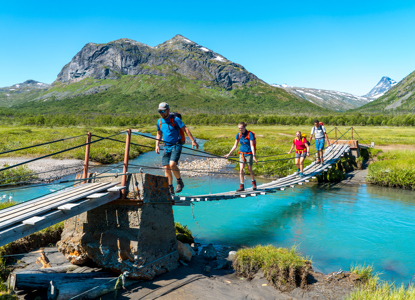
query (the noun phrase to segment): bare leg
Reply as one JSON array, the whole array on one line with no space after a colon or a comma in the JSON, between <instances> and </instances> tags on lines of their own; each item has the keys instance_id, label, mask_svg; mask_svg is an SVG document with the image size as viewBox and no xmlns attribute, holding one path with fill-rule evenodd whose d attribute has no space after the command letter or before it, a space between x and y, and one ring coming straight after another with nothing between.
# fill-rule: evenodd
<instances>
[{"instance_id":1,"label":"bare leg","mask_svg":"<svg viewBox=\"0 0 415 300\"><path fill-rule=\"evenodd\" d=\"M300 170L300 159L298 158L295 159L295 164L298 170L299 168Z\"/></svg>"},{"instance_id":2,"label":"bare leg","mask_svg":"<svg viewBox=\"0 0 415 300\"><path fill-rule=\"evenodd\" d=\"M251 165L246 166L248 167L248 170L251 176L252 181L254 181L255 180L253 170Z\"/></svg>"},{"instance_id":3,"label":"bare leg","mask_svg":"<svg viewBox=\"0 0 415 300\"><path fill-rule=\"evenodd\" d=\"M321 158L321 161L323 161L323 150L321 150L317 153L319 153L319 157Z\"/></svg>"},{"instance_id":4,"label":"bare leg","mask_svg":"<svg viewBox=\"0 0 415 300\"><path fill-rule=\"evenodd\" d=\"M300 172L303 173L304 163L304 159L306 158L302 157L299 159Z\"/></svg>"},{"instance_id":5,"label":"bare leg","mask_svg":"<svg viewBox=\"0 0 415 300\"><path fill-rule=\"evenodd\" d=\"M181 178L180 170L179 169L176 163L177 162L171 161L170 162L169 161L170 165L170 167L169 165L170 169L174 172L173 173L176 178L176 179ZM170 182L169 184L171 184Z\"/></svg>"},{"instance_id":6,"label":"bare leg","mask_svg":"<svg viewBox=\"0 0 415 300\"><path fill-rule=\"evenodd\" d=\"M244 163L240 163L240 183L243 184L244 184L244 165L245 165Z\"/></svg>"},{"instance_id":7,"label":"bare leg","mask_svg":"<svg viewBox=\"0 0 415 300\"><path fill-rule=\"evenodd\" d=\"M172 173L170 169L171 169L169 165L165 165L167 166L164 166L165 170L165 175L168 179L168 184L170 185L174 184L171 182L173 182Z\"/></svg>"}]
</instances>

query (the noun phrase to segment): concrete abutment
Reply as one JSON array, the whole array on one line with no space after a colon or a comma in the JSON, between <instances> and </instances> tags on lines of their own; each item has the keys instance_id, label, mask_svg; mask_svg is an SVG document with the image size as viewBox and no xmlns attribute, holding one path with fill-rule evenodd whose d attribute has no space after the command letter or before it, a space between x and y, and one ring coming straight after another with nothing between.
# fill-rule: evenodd
<instances>
[{"instance_id":1,"label":"concrete abutment","mask_svg":"<svg viewBox=\"0 0 415 300\"><path fill-rule=\"evenodd\" d=\"M110 269L117 273L128 272L128 278L150 280L159 274L169 271L178 267L177 241L175 231L171 197L168 191L167 178L148 174L133 174L128 176L127 185L127 199L115 201L66 220L61 240L58 244L59 249L72 264L82 264L91 260L100 267ZM102 181L121 182L120 178L109 177L98 179Z\"/></svg>"}]
</instances>

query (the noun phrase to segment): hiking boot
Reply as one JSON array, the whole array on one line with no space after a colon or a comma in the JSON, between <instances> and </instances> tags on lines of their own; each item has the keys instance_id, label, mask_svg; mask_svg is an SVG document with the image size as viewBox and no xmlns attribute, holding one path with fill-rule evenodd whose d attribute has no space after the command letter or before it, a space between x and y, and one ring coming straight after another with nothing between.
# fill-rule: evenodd
<instances>
[{"instance_id":1,"label":"hiking boot","mask_svg":"<svg viewBox=\"0 0 415 300\"><path fill-rule=\"evenodd\" d=\"M183 180L182 179L178 179L180 180L177 180L176 190L175 191L176 193L180 193L182 190L184 186Z\"/></svg>"},{"instance_id":2,"label":"hiking boot","mask_svg":"<svg viewBox=\"0 0 415 300\"><path fill-rule=\"evenodd\" d=\"M316 164L320 164L320 159L317 159Z\"/></svg>"},{"instance_id":3,"label":"hiking boot","mask_svg":"<svg viewBox=\"0 0 415 300\"><path fill-rule=\"evenodd\" d=\"M304 174L303 173L299 173L299 177L304 177Z\"/></svg>"},{"instance_id":4,"label":"hiking boot","mask_svg":"<svg viewBox=\"0 0 415 300\"><path fill-rule=\"evenodd\" d=\"M244 184L240 184L240 186L237 190L236 192L240 192L244 191Z\"/></svg>"},{"instance_id":5,"label":"hiking boot","mask_svg":"<svg viewBox=\"0 0 415 300\"><path fill-rule=\"evenodd\" d=\"M252 181L252 188L253 190L257 190L256 180Z\"/></svg>"},{"instance_id":6,"label":"hiking boot","mask_svg":"<svg viewBox=\"0 0 415 300\"><path fill-rule=\"evenodd\" d=\"M170 194L174 196L175 195L174 188L172 185L170 187L169 185L169 190Z\"/></svg>"},{"instance_id":7,"label":"hiking boot","mask_svg":"<svg viewBox=\"0 0 415 300\"><path fill-rule=\"evenodd\" d=\"M297 176L300 172L300 169L297 169Z\"/></svg>"}]
</instances>

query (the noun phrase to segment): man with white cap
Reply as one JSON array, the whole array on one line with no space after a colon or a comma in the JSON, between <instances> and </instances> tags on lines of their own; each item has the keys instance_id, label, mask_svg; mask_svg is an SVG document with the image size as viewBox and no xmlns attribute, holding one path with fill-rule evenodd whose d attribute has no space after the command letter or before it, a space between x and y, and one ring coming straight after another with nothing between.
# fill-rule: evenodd
<instances>
[{"instance_id":1,"label":"man with white cap","mask_svg":"<svg viewBox=\"0 0 415 300\"><path fill-rule=\"evenodd\" d=\"M168 104L164 102L159 104L158 111L161 117L157 123L157 128L156 153L160 155L160 150L159 146L161 139L165 144L164 154L162 160L165 171L165 176L168 178L169 190L172 195L181 192L184 186L178 166L178 161L179 161L182 149L182 145L185 141L184 131L188 135L192 142L192 148L198 149L199 146L189 130L178 116L170 113L170 109ZM177 180L176 190L174 192L173 183L173 178L172 171Z\"/></svg>"}]
</instances>

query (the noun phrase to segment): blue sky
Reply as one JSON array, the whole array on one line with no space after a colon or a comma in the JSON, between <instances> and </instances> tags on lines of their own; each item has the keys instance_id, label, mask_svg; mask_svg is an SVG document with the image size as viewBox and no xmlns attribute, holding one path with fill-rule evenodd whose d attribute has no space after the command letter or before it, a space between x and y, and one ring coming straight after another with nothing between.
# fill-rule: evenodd
<instances>
[{"instance_id":1,"label":"blue sky","mask_svg":"<svg viewBox=\"0 0 415 300\"><path fill-rule=\"evenodd\" d=\"M53 82L61 69L88 42L104 43L121 38L129 38L153 46L180 34L223 55L228 59L241 64L248 70L267 82L297 86L336 90L360 95L367 93L384 75L399 81L415 69L415 40L412 32L415 27L415 1L407 1L264 1L80 1L23 1L2 3L0 10L0 33L1 37L0 56L0 88L32 79L48 83Z\"/></svg>"}]
</instances>

